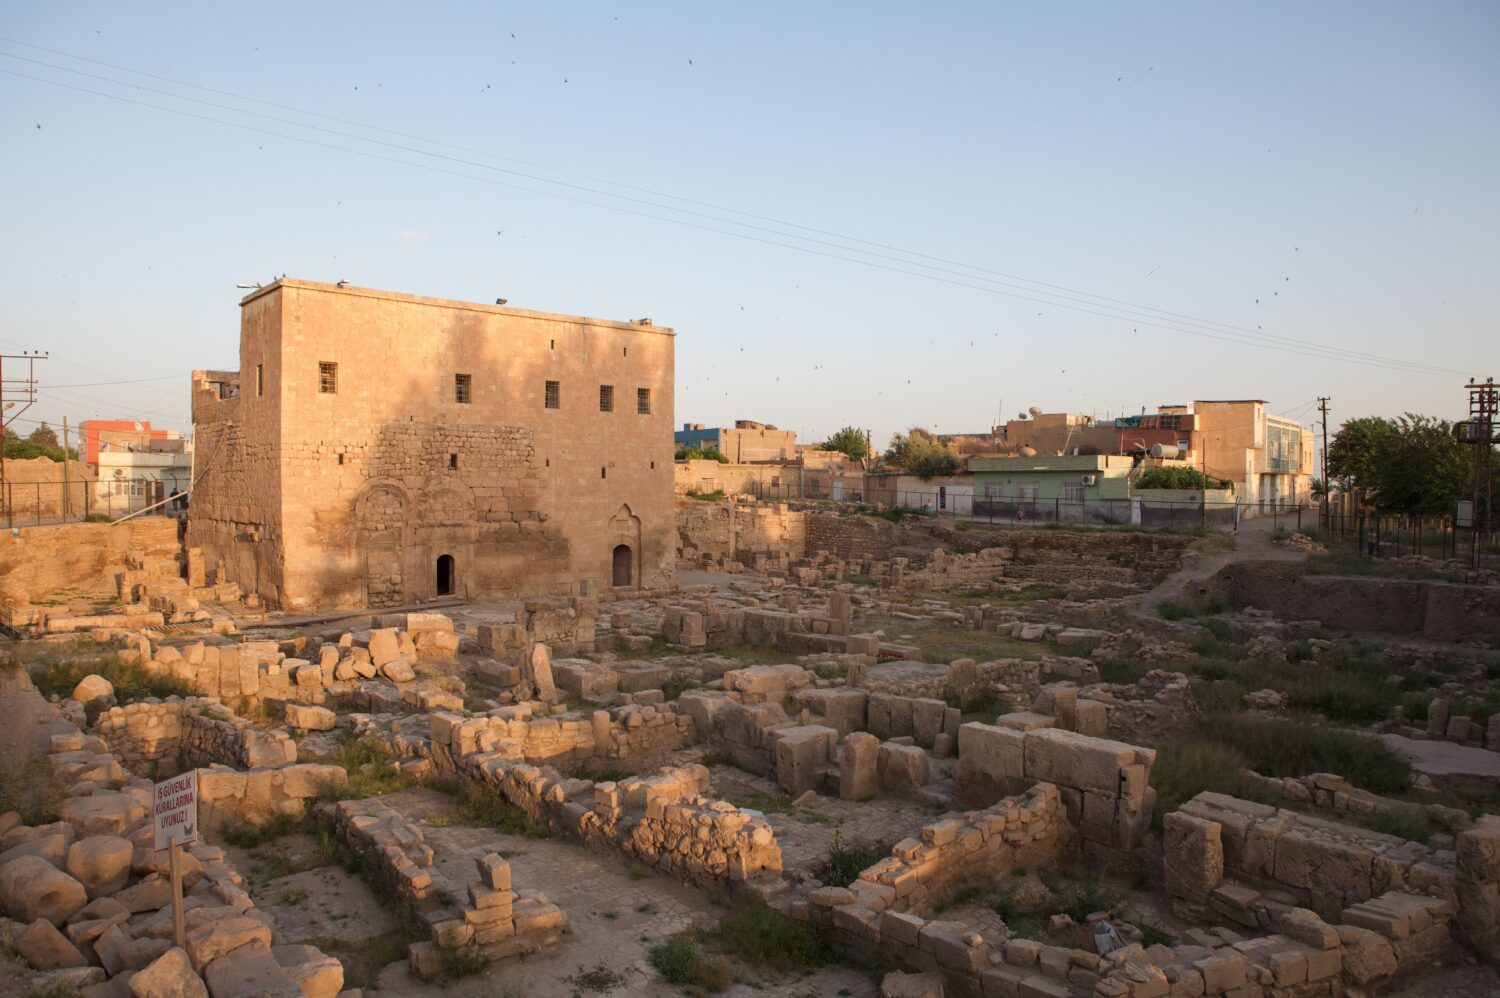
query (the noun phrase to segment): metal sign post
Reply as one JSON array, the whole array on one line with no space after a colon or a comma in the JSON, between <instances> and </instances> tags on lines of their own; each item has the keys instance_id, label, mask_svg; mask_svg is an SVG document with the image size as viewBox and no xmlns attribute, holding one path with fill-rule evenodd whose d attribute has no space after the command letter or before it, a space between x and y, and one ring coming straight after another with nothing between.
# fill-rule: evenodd
<instances>
[{"instance_id":1,"label":"metal sign post","mask_svg":"<svg viewBox=\"0 0 1500 998\"><path fill-rule=\"evenodd\" d=\"M154 849L169 849L174 933L177 947L185 948L184 910L179 857L180 846L197 842L198 819L197 812L198 790L196 769L155 784L153 799L154 829Z\"/></svg>"}]
</instances>

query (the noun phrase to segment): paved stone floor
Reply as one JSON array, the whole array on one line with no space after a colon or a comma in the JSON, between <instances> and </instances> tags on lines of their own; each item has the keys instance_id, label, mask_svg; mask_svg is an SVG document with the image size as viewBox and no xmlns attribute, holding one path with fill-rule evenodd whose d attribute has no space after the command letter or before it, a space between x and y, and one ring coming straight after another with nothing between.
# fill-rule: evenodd
<instances>
[{"instance_id":1,"label":"paved stone floor","mask_svg":"<svg viewBox=\"0 0 1500 998\"><path fill-rule=\"evenodd\" d=\"M1410 762L1414 771L1432 776L1471 776L1489 779L1500 779L1500 753L1439 740L1415 740L1399 735L1387 734L1380 737Z\"/></svg>"}]
</instances>

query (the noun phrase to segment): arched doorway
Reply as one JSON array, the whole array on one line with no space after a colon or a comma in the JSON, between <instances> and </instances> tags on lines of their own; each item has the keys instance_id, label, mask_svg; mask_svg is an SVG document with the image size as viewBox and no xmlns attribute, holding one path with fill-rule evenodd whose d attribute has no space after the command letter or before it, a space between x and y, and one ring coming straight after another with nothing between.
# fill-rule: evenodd
<instances>
[{"instance_id":1,"label":"arched doorway","mask_svg":"<svg viewBox=\"0 0 1500 998\"><path fill-rule=\"evenodd\" d=\"M615 588L621 588L630 587L633 583L633 556L630 546L621 543L613 549L612 564L612 583Z\"/></svg>"},{"instance_id":2,"label":"arched doorway","mask_svg":"<svg viewBox=\"0 0 1500 998\"><path fill-rule=\"evenodd\" d=\"M436 561L436 594L440 596L454 595L455 589L455 560L451 554L443 554Z\"/></svg>"}]
</instances>

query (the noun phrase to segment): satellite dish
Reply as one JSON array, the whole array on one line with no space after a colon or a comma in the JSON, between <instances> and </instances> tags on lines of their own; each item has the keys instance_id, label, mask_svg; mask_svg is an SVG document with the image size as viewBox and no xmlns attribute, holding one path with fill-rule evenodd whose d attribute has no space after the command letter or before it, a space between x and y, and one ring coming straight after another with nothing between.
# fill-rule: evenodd
<instances>
[{"instance_id":1,"label":"satellite dish","mask_svg":"<svg viewBox=\"0 0 1500 998\"><path fill-rule=\"evenodd\" d=\"M134 430L137 432L143 432L144 428L142 423L137 420L134 424Z\"/></svg>"},{"instance_id":2,"label":"satellite dish","mask_svg":"<svg viewBox=\"0 0 1500 998\"><path fill-rule=\"evenodd\" d=\"M1018 419L1023 421L1028 418L1028 414L1025 411L1018 413Z\"/></svg>"},{"instance_id":3,"label":"satellite dish","mask_svg":"<svg viewBox=\"0 0 1500 998\"><path fill-rule=\"evenodd\" d=\"M1028 408L1028 411L1034 419L1044 413L1040 407L1033 406Z\"/></svg>"}]
</instances>

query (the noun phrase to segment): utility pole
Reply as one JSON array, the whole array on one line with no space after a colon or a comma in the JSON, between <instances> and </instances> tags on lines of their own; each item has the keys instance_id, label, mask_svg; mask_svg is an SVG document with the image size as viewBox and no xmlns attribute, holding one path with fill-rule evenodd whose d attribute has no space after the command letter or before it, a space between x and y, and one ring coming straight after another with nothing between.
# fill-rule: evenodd
<instances>
[{"instance_id":1,"label":"utility pole","mask_svg":"<svg viewBox=\"0 0 1500 998\"><path fill-rule=\"evenodd\" d=\"M1329 522L1331 518L1331 511L1329 506L1330 496L1330 484L1328 474L1328 426L1327 422L1329 397L1318 397L1318 402L1321 415L1321 422L1323 442L1322 451L1322 476L1324 491L1324 498L1322 504L1322 514L1320 518L1320 528L1326 533L1329 528Z\"/></svg>"},{"instance_id":2,"label":"utility pole","mask_svg":"<svg viewBox=\"0 0 1500 998\"><path fill-rule=\"evenodd\" d=\"M61 519L66 523L70 511L69 470L69 427L68 418L64 415L63 422L63 436L62 441L63 463L63 476L62 497L60 505Z\"/></svg>"},{"instance_id":3,"label":"utility pole","mask_svg":"<svg viewBox=\"0 0 1500 998\"><path fill-rule=\"evenodd\" d=\"M48 359L48 352L23 351L22 355L0 355L0 501L3 505L8 523L10 522L11 504L5 476L4 453L4 432L12 422L37 401L37 386L34 367L36 361ZM6 360L23 361L27 362L27 374L25 378L5 379L4 374L4 364ZM8 388L13 395L12 401L6 403L5 398ZM19 404L20 408L13 414L8 411Z\"/></svg>"},{"instance_id":4,"label":"utility pole","mask_svg":"<svg viewBox=\"0 0 1500 998\"><path fill-rule=\"evenodd\" d=\"M1460 440L1468 441L1475 449L1474 470L1473 505L1471 520L1471 563L1474 568L1480 567L1480 554L1484 539L1490 531L1493 499L1492 480L1493 451L1496 440L1496 422L1500 415L1500 388L1491 376L1484 384L1472 378L1466 386L1469 393L1469 420L1455 428Z\"/></svg>"}]
</instances>

